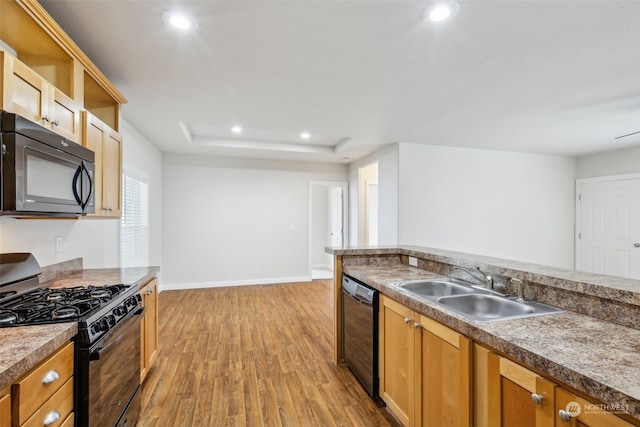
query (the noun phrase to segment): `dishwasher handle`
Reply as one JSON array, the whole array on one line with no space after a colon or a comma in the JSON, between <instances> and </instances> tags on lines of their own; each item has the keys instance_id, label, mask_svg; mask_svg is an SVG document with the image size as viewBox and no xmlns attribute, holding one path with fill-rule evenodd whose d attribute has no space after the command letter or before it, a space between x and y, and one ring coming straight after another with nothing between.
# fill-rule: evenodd
<instances>
[{"instance_id":1,"label":"dishwasher handle","mask_svg":"<svg viewBox=\"0 0 640 427\"><path fill-rule=\"evenodd\" d=\"M345 291L344 293L348 295L350 297L356 302L368 307L373 308L373 303L368 301L363 300Z\"/></svg>"}]
</instances>

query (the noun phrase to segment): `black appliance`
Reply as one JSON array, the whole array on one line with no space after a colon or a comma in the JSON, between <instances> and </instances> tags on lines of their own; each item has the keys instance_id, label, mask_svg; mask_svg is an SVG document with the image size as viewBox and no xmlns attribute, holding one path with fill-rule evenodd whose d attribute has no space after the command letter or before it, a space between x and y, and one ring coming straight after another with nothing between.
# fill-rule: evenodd
<instances>
[{"instance_id":1,"label":"black appliance","mask_svg":"<svg viewBox=\"0 0 640 427\"><path fill-rule=\"evenodd\" d=\"M78 334L75 339L75 353L74 390L76 427L95 427L134 426L137 422L141 409L140 392L140 322L144 309L141 305L142 300L137 286L120 284L104 286L57 288L40 288L38 278L40 267L32 254L26 253L0 254L0 327L22 326L64 322L78 322Z\"/></svg>"},{"instance_id":2,"label":"black appliance","mask_svg":"<svg viewBox=\"0 0 640 427\"><path fill-rule=\"evenodd\" d=\"M379 292L348 276L343 275L342 282L342 334L343 340L342 345L344 361L368 393L379 406L386 406L379 396L379 380L378 357L379 353L378 326Z\"/></svg>"},{"instance_id":3,"label":"black appliance","mask_svg":"<svg viewBox=\"0 0 640 427\"><path fill-rule=\"evenodd\" d=\"M95 212L94 182L95 168L94 162L95 156L94 152L16 114L0 111L0 142L2 158L0 162L0 214L16 216L78 216Z\"/></svg>"}]
</instances>

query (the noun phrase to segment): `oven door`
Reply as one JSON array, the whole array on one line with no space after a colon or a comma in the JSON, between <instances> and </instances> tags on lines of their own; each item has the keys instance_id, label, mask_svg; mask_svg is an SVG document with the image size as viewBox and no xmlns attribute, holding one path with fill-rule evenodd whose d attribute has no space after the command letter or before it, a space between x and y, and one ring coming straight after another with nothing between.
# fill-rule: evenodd
<instances>
[{"instance_id":1,"label":"oven door","mask_svg":"<svg viewBox=\"0 0 640 427\"><path fill-rule=\"evenodd\" d=\"M93 163L22 135L14 133L2 133L3 152L2 167L2 185L3 189L2 206L3 213L29 214L36 213L58 215L79 215L95 212L94 191L94 183L95 167Z\"/></svg>"},{"instance_id":2,"label":"oven door","mask_svg":"<svg viewBox=\"0 0 640 427\"><path fill-rule=\"evenodd\" d=\"M78 403L77 407L78 425L90 427L112 427L118 425L134 426L137 422L141 410L138 390L140 385L140 363L141 339L140 320L144 309L142 308L113 333L97 342L89 349L81 350L79 356Z\"/></svg>"}]
</instances>

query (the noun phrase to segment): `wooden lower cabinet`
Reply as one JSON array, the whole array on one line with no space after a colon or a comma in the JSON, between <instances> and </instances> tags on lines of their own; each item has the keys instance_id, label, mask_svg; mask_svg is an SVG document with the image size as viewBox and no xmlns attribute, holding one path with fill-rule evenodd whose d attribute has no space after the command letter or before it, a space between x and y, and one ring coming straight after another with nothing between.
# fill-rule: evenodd
<instances>
[{"instance_id":1,"label":"wooden lower cabinet","mask_svg":"<svg viewBox=\"0 0 640 427\"><path fill-rule=\"evenodd\" d=\"M406 427L422 426L441 427L448 426L469 426L471 414L472 354L472 342L464 336L427 317L415 312L407 307L382 295L380 307L380 364L381 396L394 416Z\"/></svg>"},{"instance_id":2,"label":"wooden lower cabinet","mask_svg":"<svg viewBox=\"0 0 640 427\"><path fill-rule=\"evenodd\" d=\"M379 326L380 330L379 343L380 355L379 359L380 369L380 395L389 409L402 424L407 427L414 426L415 417L414 413L415 397L415 335L413 326L415 314L412 310L397 302L383 295L380 299L380 311Z\"/></svg>"},{"instance_id":3,"label":"wooden lower cabinet","mask_svg":"<svg viewBox=\"0 0 640 427\"><path fill-rule=\"evenodd\" d=\"M475 426L481 427L629 427L640 424L633 424L610 412L599 410L597 405L570 392L555 383L516 363L495 353L476 343L474 351L475 357Z\"/></svg>"},{"instance_id":4,"label":"wooden lower cabinet","mask_svg":"<svg viewBox=\"0 0 640 427\"><path fill-rule=\"evenodd\" d=\"M73 425L74 383L73 375L74 365L74 344L70 341L11 386L11 407L10 422L13 427L32 427L45 425L50 427L67 426ZM4 417L2 403L0 403L0 414ZM4 426L4 418L1 419L0 426Z\"/></svg>"},{"instance_id":5,"label":"wooden lower cabinet","mask_svg":"<svg viewBox=\"0 0 640 427\"><path fill-rule=\"evenodd\" d=\"M475 344L475 426L480 427L534 427L553 426L555 393L556 385L533 372L510 360L500 356L479 344Z\"/></svg>"},{"instance_id":6,"label":"wooden lower cabinet","mask_svg":"<svg viewBox=\"0 0 640 427\"><path fill-rule=\"evenodd\" d=\"M556 390L556 396L555 427L631 427L635 425L630 423L599 406L568 391L558 387Z\"/></svg>"},{"instance_id":7,"label":"wooden lower cabinet","mask_svg":"<svg viewBox=\"0 0 640 427\"><path fill-rule=\"evenodd\" d=\"M11 427L11 401L10 386L0 391L0 427Z\"/></svg>"},{"instance_id":8,"label":"wooden lower cabinet","mask_svg":"<svg viewBox=\"0 0 640 427\"><path fill-rule=\"evenodd\" d=\"M154 362L158 352L158 303L157 278L154 278L142 287L140 290L142 297L142 304L145 309L145 313L142 319L141 328L141 364L140 381L142 383L148 371Z\"/></svg>"}]
</instances>

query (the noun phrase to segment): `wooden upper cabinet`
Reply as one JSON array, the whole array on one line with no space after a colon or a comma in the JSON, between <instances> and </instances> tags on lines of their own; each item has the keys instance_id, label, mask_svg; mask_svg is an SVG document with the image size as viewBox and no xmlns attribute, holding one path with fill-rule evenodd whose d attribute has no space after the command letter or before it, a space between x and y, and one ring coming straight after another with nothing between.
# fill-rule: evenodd
<instances>
[{"instance_id":1,"label":"wooden upper cabinet","mask_svg":"<svg viewBox=\"0 0 640 427\"><path fill-rule=\"evenodd\" d=\"M80 118L78 112L83 109L91 112L114 130L119 130L120 105L127 102L122 95L41 6L37 0L2 0L0 4L0 38L8 48L0 48L0 53L4 53L2 87L2 109L17 113L45 126L73 141L80 143ZM14 61L6 61L8 56Z\"/></svg>"},{"instance_id":2,"label":"wooden upper cabinet","mask_svg":"<svg viewBox=\"0 0 640 427\"><path fill-rule=\"evenodd\" d=\"M76 102L29 67L6 52L2 51L3 67L3 87L2 106L3 110L15 113L43 126L76 143L80 143L80 128L79 109Z\"/></svg>"},{"instance_id":3,"label":"wooden upper cabinet","mask_svg":"<svg viewBox=\"0 0 640 427\"><path fill-rule=\"evenodd\" d=\"M121 216L121 186L122 164L122 139L120 135L96 117L87 112L82 112L83 132L83 145L95 152L95 177L94 181L95 213L89 216L117 218Z\"/></svg>"}]
</instances>

